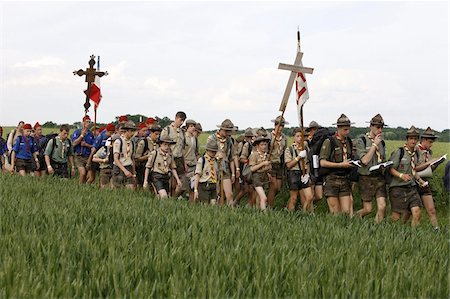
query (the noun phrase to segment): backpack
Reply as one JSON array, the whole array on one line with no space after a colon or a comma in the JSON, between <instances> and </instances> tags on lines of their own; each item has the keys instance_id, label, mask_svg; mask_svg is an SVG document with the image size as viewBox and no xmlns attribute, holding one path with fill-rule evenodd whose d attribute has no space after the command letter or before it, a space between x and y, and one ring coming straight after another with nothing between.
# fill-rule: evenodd
<instances>
[{"instance_id":1,"label":"backpack","mask_svg":"<svg viewBox=\"0 0 450 299\"><path fill-rule=\"evenodd\" d=\"M45 150L49 141L59 135L55 133L51 133L53 134L49 134L42 137L44 137L39 140L39 144L37 144L39 151L39 160L43 160L45 155L44 156ZM53 153L54 148L52 148L52 152L50 153ZM69 142L71 142L70 140L69 138ZM71 146L71 143L70 144ZM50 156L51 158L51 155Z\"/></svg>"}]
</instances>

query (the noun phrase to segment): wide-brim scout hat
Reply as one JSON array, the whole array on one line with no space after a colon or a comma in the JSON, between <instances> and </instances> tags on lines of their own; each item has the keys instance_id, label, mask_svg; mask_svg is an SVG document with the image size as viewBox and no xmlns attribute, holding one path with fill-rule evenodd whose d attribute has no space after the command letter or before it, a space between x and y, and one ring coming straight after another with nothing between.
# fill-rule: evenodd
<instances>
[{"instance_id":1,"label":"wide-brim scout hat","mask_svg":"<svg viewBox=\"0 0 450 299\"><path fill-rule=\"evenodd\" d=\"M424 130L421 136L421 138L435 139L439 137L440 136L435 135L433 130L429 127L425 130Z\"/></svg>"},{"instance_id":2,"label":"wide-brim scout hat","mask_svg":"<svg viewBox=\"0 0 450 299\"><path fill-rule=\"evenodd\" d=\"M252 127L251 129L250 127L246 129L244 133L244 137L254 137L255 135L253 132Z\"/></svg>"},{"instance_id":3,"label":"wide-brim scout hat","mask_svg":"<svg viewBox=\"0 0 450 299\"><path fill-rule=\"evenodd\" d=\"M343 126L349 126L353 124L355 124L350 121L350 120L345 114L341 114L341 115L337 120L337 122L332 125Z\"/></svg>"},{"instance_id":4,"label":"wide-brim scout hat","mask_svg":"<svg viewBox=\"0 0 450 299\"><path fill-rule=\"evenodd\" d=\"M157 124L152 124L151 126L150 124L149 130L153 132L157 131L161 132L162 130L161 126Z\"/></svg>"},{"instance_id":5,"label":"wide-brim scout hat","mask_svg":"<svg viewBox=\"0 0 450 299\"><path fill-rule=\"evenodd\" d=\"M174 144L177 142L167 137L160 137L159 139L158 137L157 143L159 144L163 143Z\"/></svg>"},{"instance_id":6,"label":"wide-brim scout hat","mask_svg":"<svg viewBox=\"0 0 450 299\"><path fill-rule=\"evenodd\" d=\"M209 139L206 145L206 150L216 152L220 149L219 148L217 142L211 139L210 141Z\"/></svg>"},{"instance_id":7,"label":"wide-brim scout hat","mask_svg":"<svg viewBox=\"0 0 450 299\"><path fill-rule=\"evenodd\" d=\"M282 126L289 125L289 122L285 121L284 117L282 117L281 115L277 117L273 120L270 121L276 124L274 125L278 125L278 124Z\"/></svg>"},{"instance_id":8,"label":"wide-brim scout hat","mask_svg":"<svg viewBox=\"0 0 450 299\"><path fill-rule=\"evenodd\" d=\"M255 146L264 141L269 142L270 140L271 139L265 136L258 136L253 142L253 146Z\"/></svg>"},{"instance_id":9,"label":"wide-brim scout hat","mask_svg":"<svg viewBox=\"0 0 450 299\"><path fill-rule=\"evenodd\" d=\"M122 126L122 129L127 130L136 130L138 129L135 124L134 122L129 120L130 121L126 121Z\"/></svg>"},{"instance_id":10,"label":"wide-brim scout hat","mask_svg":"<svg viewBox=\"0 0 450 299\"><path fill-rule=\"evenodd\" d=\"M256 131L255 137L256 136L262 136L266 137L268 135L268 131L265 128L261 127L262 128L258 128Z\"/></svg>"},{"instance_id":11,"label":"wide-brim scout hat","mask_svg":"<svg viewBox=\"0 0 450 299\"><path fill-rule=\"evenodd\" d=\"M220 124L222 125L217 125L217 127L223 130L233 131L238 129L238 127L234 126L234 125L231 120L227 119L226 119Z\"/></svg>"},{"instance_id":12,"label":"wide-brim scout hat","mask_svg":"<svg viewBox=\"0 0 450 299\"><path fill-rule=\"evenodd\" d=\"M406 134L406 138L411 137L419 137L419 133L420 134L418 130L413 126L411 126L410 129L408 129Z\"/></svg>"},{"instance_id":13,"label":"wide-brim scout hat","mask_svg":"<svg viewBox=\"0 0 450 299\"><path fill-rule=\"evenodd\" d=\"M307 129L309 129L309 130L313 128L318 128L321 126L315 121L311 121Z\"/></svg>"},{"instance_id":14,"label":"wide-brim scout hat","mask_svg":"<svg viewBox=\"0 0 450 299\"><path fill-rule=\"evenodd\" d=\"M195 126L196 125L196 121L192 119L187 119L185 122L186 127L190 125L191 124Z\"/></svg>"},{"instance_id":15,"label":"wide-brim scout hat","mask_svg":"<svg viewBox=\"0 0 450 299\"><path fill-rule=\"evenodd\" d=\"M200 133L204 130L202 130L202 125L200 123L196 123L195 126L196 131L199 133Z\"/></svg>"},{"instance_id":16,"label":"wide-brim scout hat","mask_svg":"<svg viewBox=\"0 0 450 299\"><path fill-rule=\"evenodd\" d=\"M235 138L237 143L243 142L245 140L245 136L242 134L239 135L239 136Z\"/></svg>"},{"instance_id":17,"label":"wide-brim scout hat","mask_svg":"<svg viewBox=\"0 0 450 299\"><path fill-rule=\"evenodd\" d=\"M384 121L381 115L379 114L375 115L370 121L370 125L373 126L387 126L384 122Z\"/></svg>"}]
</instances>

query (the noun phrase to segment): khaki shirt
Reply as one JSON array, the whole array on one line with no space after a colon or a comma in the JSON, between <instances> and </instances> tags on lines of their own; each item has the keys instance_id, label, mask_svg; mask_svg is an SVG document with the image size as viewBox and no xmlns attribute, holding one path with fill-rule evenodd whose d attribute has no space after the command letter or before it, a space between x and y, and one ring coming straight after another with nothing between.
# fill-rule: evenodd
<instances>
[{"instance_id":1,"label":"khaki shirt","mask_svg":"<svg viewBox=\"0 0 450 299\"><path fill-rule=\"evenodd\" d=\"M218 133L213 133L215 134L210 135L207 140L207 143L211 141L216 141L218 145L219 149L219 153L217 154L222 153L224 158L223 161L230 162L236 157L236 155L235 144L234 139L231 138L221 139L217 137Z\"/></svg>"},{"instance_id":2,"label":"khaki shirt","mask_svg":"<svg viewBox=\"0 0 450 299\"><path fill-rule=\"evenodd\" d=\"M138 141L135 157L138 158L148 155L150 152L157 148L158 145L154 142L153 141L150 137L147 137L142 139ZM146 152L144 152L145 146L145 140L147 140L147 142L148 148Z\"/></svg>"},{"instance_id":3,"label":"khaki shirt","mask_svg":"<svg viewBox=\"0 0 450 299\"><path fill-rule=\"evenodd\" d=\"M101 159L107 159L107 162L99 162L99 168L101 169L105 169L110 167L109 160L110 150L110 146L106 147L107 146L102 146L94 155L93 157Z\"/></svg>"},{"instance_id":4,"label":"khaki shirt","mask_svg":"<svg viewBox=\"0 0 450 299\"><path fill-rule=\"evenodd\" d=\"M371 173L369 170L370 167L377 165L386 161L385 149L382 144L381 141L378 145L378 149L380 153L381 157L381 162L378 162L378 157L375 151L372 157L372 158L366 166L365 165L361 163L362 168L361 166L358 170L359 175L370 175ZM363 135L356 138L355 143L357 156L361 159L368 153L372 146L372 141L367 136ZM363 137L366 141L366 145L365 146L362 139Z\"/></svg>"},{"instance_id":5,"label":"khaki shirt","mask_svg":"<svg viewBox=\"0 0 450 299\"><path fill-rule=\"evenodd\" d=\"M170 145L171 150L173 157L177 158L182 157L183 157L183 153L185 148L185 136L183 130L180 128L175 128L172 123L170 125L165 127L162 131L160 137L161 139L165 138L165 139L169 138L176 142L176 144L174 144Z\"/></svg>"},{"instance_id":6,"label":"khaki shirt","mask_svg":"<svg viewBox=\"0 0 450 299\"><path fill-rule=\"evenodd\" d=\"M271 139L269 145L269 153L271 149L271 159L270 159L272 163L281 163L281 157L285 151L285 150L287 146L287 139L285 135L281 134L280 138L279 136L275 142L274 137L273 131L269 136Z\"/></svg>"},{"instance_id":7,"label":"khaki shirt","mask_svg":"<svg viewBox=\"0 0 450 299\"><path fill-rule=\"evenodd\" d=\"M250 154L249 161L249 166L251 167L259 164L267 160L267 158L268 154L261 154L256 150ZM271 170L271 166L270 164L268 165L260 168L255 172L260 173L267 172Z\"/></svg>"},{"instance_id":8,"label":"khaki shirt","mask_svg":"<svg viewBox=\"0 0 450 299\"><path fill-rule=\"evenodd\" d=\"M415 164L418 165L428 162L432 159L432 154L431 150L427 150L421 147L420 144L416 146L416 151L418 152L419 156L419 161Z\"/></svg>"},{"instance_id":9,"label":"khaki shirt","mask_svg":"<svg viewBox=\"0 0 450 299\"><path fill-rule=\"evenodd\" d=\"M293 160L299 155L301 150L299 149L295 143L294 143L289 147L287 147L284 154L285 156L285 163L291 162ZM291 168L287 170L301 170L299 166L302 163L300 157L299 161ZM305 170L309 170L308 169L309 160L305 157L304 162L305 160ZM304 143L304 148L307 152L308 154L309 150L307 141L306 140Z\"/></svg>"},{"instance_id":10,"label":"khaki shirt","mask_svg":"<svg viewBox=\"0 0 450 299\"><path fill-rule=\"evenodd\" d=\"M415 186L416 184L415 179L412 174L411 157L406 150L404 150L404 154L400 162L400 151L401 151L398 147L397 149L392 155L389 160L393 161L393 163L392 167L398 171L400 173L407 174L411 175L412 179L409 181L405 182L401 179L398 177L393 176L392 181L389 186L390 187L407 186ZM417 162L417 155L415 155L415 159Z\"/></svg>"},{"instance_id":11,"label":"khaki shirt","mask_svg":"<svg viewBox=\"0 0 450 299\"><path fill-rule=\"evenodd\" d=\"M323 159L331 162L338 163L343 162L343 144L338 139L333 136L334 140L336 144L336 146L332 151L331 145L332 145L329 139L327 139L323 142L320 153L319 157L319 161ZM347 160L351 160L351 157L352 149L347 141L347 154L346 156ZM332 152L334 152L333 154L332 156Z\"/></svg>"},{"instance_id":12,"label":"khaki shirt","mask_svg":"<svg viewBox=\"0 0 450 299\"><path fill-rule=\"evenodd\" d=\"M185 137L185 148L184 155L185 163L186 163L188 167L193 167L197 164L198 148L198 141L196 137L186 132Z\"/></svg>"},{"instance_id":13,"label":"khaki shirt","mask_svg":"<svg viewBox=\"0 0 450 299\"><path fill-rule=\"evenodd\" d=\"M55 143L54 147L53 146L53 139L50 139L47 144L44 154L50 156L52 149L53 148L53 152L52 157L51 155L50 159L58 163L67 163L68 161L68 156L73 156L73 149L70 145L70 143L68 139L66 139L63 143L58 135L55 138L56 145Z\"/></svg>"},{"instance_id":14,"label":"khaki shirt","mask_svg":"<svg viewBox=\"0 0 450 299\"><path fill-rule=\"evenodd\" d=\"M151 171L162 174L168 174L172 169L176 169L176 165L174 160L171 154L169 153L164 153L159 147L158 149L151 152L148 159L146 164L146 168L149 168Z\"/></svg>"},{"instance_id":15,"label":"khaki shirt","mask_svg":"<svg viewBox=\"0 0 450 299\"><path fill-rule=\"evenodd\" d=\"M244 141L242 148L241 155L240 153L239 159L248 159L250 155L255 149L251 144L252 143L248 142ZM250 149L251 147L251 151Z\"/></svg>"},{"instance_id":16,"label":"khaki shirt","mask_svg":"<svg viewBox=\"0 0 450 299\"><path fill-rule=\"evenodd\" d=\"M134 144L130 138L130 140L126 140L122 135L121 137L115 140L113 144L113 154L119 153L119 160L123 166L129 166L133 165L134 156L135 148ZM119 141L122 141L122 149L120 148L121 142Z\"/></svg>"},{"instance_id":17,"label":"khaki shirt","mask_svg":"<svg viewBox=\"0 0 450 299\"><path fill-rule=\"evenodd\" d=\"M199 182L201 183L208 182L212 182L211 177L211 169L212 169L210 165L209 159L212 159L212 162L214 170L216 182L217 182L219 171L219 169L217 161L215 158L210 158L206 153L204 156L199 158L196 165L195 174L200 176L199 177ZM202 168L203 163L203 159L205 159L204 167Z\"/></svg>"}]
</instances>

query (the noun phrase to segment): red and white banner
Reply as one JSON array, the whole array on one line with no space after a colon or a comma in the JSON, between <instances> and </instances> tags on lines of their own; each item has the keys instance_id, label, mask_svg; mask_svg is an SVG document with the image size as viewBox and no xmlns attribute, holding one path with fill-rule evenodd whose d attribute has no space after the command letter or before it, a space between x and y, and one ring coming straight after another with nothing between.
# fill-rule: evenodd
<instances>
[{"instance_id":1,"label":"red and white banner","mask_svg":"<svg viewBox=\"0 0 450 299\"><path fill-rule=\"evenodd\" d=\"M298 115L300 123L301 123L301 115L300 111L303 104L309 99L309 95L308 91L307 84L305 77L303 73L297 73L296 84L296 99L297 103Z\"/></svg>"},{"instance_id":2,"label":"red and white banner","mask_svg":"<svg viewBox=\"0 0 450 299\"><path fill-rule=\"evenodd\" d=\"M94 83L91 84L90 95L89 97L92 102L94 102L95 108L96 109L97 109L100 103L102 97L100 87L100 78L97 76L96 75ZM87 90L86 89L85 94L87 94Z\"/></svg>"}]
</instances>

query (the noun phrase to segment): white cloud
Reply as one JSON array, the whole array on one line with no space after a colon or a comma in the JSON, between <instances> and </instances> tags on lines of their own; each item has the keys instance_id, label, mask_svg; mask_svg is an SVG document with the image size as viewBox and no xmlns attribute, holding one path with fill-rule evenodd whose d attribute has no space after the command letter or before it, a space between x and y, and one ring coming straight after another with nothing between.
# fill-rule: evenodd
<instances>
[{"instance_id":1,"label":"white cloud","mask_svg":"<svg viewBox=\"0 0 450 299\"><path fill-rule=\"evenodd\" d=\"M14 63L14 67L21 68L37 68L53 66L60 66L64 65L64 60L58 57L47 56L43 56L45 57L24 62L19 62L15 64Z\"/></svg>"},{"instance_id":2,"label":"white cloud","mask_svg":"<svg viewBox=\"0 0 450 299\"><path fill-rule=\"evenodd\" d=\"M143 85L148 88L152 90L154 92L158 94L162 94L173 91L176 85L176 81L173 79L167 79L167 80L156 77L150 77L146 79L145 78Z\"/></svg>"}]
</instances>

